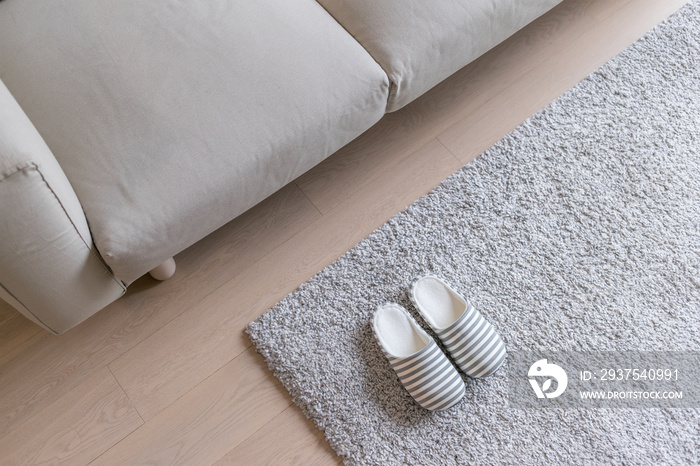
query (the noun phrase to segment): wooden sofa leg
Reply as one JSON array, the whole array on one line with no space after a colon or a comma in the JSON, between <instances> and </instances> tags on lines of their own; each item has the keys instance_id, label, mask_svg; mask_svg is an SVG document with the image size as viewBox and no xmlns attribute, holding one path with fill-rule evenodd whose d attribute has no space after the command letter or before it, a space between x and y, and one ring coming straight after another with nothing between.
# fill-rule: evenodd
<instances>
[{"instance_id":1,"label":"wooden sofa leg","mask_svg":"<svg viewBox=\"0 0 700 466\"><path fill-rule=\"evenodd\" d=\"M166 280L170 278L174 275L176 268L176 264L174 258L170 258L165 261L151 270L150 270L149 274L155 279L161 281Z\"/></svg>"}]
</instances>

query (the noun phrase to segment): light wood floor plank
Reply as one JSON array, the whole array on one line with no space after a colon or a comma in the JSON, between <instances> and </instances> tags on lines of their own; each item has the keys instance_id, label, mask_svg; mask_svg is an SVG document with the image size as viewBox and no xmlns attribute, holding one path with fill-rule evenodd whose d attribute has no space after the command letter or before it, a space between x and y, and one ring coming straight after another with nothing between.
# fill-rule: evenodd
<instances>
[{"instance_id":1,"label":"light wood floor plank","mask_svg":"<svg viewBox=\"0 0 700 466\"><path fill-rule=\"evenodd\" d=\"M292 465L341 465L342 461L329 446L323 435L313 422L306 418L296 406L291 406L215 463L216 466L252 465L265 466Z\"/></svg>"},{"instance_id":2,"label":"light wood floor plank","mask_svg":"<svg viewBox=\"0 0 700 466\"><path fill-rule=\"evenodd\" d=\"M600 23L619 10L634 0L621 0L619 1L597 1L585 6L586 10Z\"/></svg>"},{"instance_id":3,"label":"light wood floor plank","mask_svg":"<svg viewBox=\"0 0 700 466\"><path fill-rule=\"evenodd\" d=\"M28 420L11 433L0 440L0 464L7 465L65 464L86 464L114 445L144 423L109 371L104 367L67 394Z\"/></svg>"},{"instance_id":4,"label":"light wood floor plank","mask_svg":"<svg viewBox=\"0 0 700 466\"><path fill-rule=\"evenodd\" d=\"M426 192L459 167L459 163L439 142L435 141L415 153L388 172L394 176L389 181L379 176L368 189L354 194L338 209L309 225L306 229L198 304L178 317L111 364L111 369L143 417L148 420L250 345L249 341L242 331L246 324L300 284L353 246L398 211Z\"/></svg>"},{"instance_id":5,"label":"light wood floor plank","mask_svg":"<svg viewBox=\"0 0 700 466\"><path fill-rule=\"evenodd\" d=\"M8 304L0 299L0 365L4 356L12 352L16 349L24 345L36 335L43 332L40 327L24 317Z\"/></svg>"},{"instance_id":6,"label":"light wood floor plank","mask_svg":"<svg viewBox=\"0 0 700 466\"><path fill-rule=\"evenodd\" d=\"M283 395L283 387L258 360L260 356L251 347L171 405L117 445L95 460L94 465L135 465L146 464L171 465L182 464L205 465L216 461L291 405L291 401Z\"/></svg>"},{"instance_id":7,"label":"light wood floor plank","mask_svg":"<svg viewBox=\"0 0 700 466\"><path fill-rule=\"evenodd\" d=\"M0 367L17 357L19 357L27 352L33 345L37 345L42 340L46 338L50 338L52 336L46 332L41 330L37 333L20 345L11 350L4 353L0 353ZM0 373L0 380L2 380L2 376Z\"/></svg>"}]
</instances>

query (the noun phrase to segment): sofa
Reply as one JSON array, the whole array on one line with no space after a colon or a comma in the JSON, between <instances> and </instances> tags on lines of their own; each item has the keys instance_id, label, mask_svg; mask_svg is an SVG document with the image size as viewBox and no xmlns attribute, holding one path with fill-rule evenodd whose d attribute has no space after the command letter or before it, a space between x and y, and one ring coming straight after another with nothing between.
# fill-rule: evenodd
<instances>
[{"instance_id":1,"label":"sofa","mask_svg":"<svg viewBox=\"0 0 700 466\"><path fill-rule=\"evenodd\" d=\"M0 297L27 317L54 334L64 333L121 296L132 282L150 271L162 279L173 273L173 257L289 183L374 125L385 113L398 110L557 4L560 0L158 0L143 1L55 0L48 2L0 0Z\"/></svg>"}]
</instances>

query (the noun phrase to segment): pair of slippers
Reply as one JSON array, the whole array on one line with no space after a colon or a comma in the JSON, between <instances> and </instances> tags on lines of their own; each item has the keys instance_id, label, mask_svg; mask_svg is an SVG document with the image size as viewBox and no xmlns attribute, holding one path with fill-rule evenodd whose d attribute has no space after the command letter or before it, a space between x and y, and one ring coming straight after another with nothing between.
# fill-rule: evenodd
<instances>
[{"instance_id":1,"label":"pair of slippers","mask_svg":"<svg viewBox=\"0 0 700 466\"><path fill-rule=\"evenodd\" d=\"M465 384L458 372L433 339L418 325L405 308L395 303L386 303L376 310L372 320L372 326L376 337L382 349L403 385L418 404L429 410L445 410L459 402L465 394ZM481 378L492 374L504 363L506 355L505 345L496 331L470 303L442 279L434 275L423 275L412 282L410 293L410 299L425 321L429 324L461 371L472 378Z\"/></svg>"}]
</instances>

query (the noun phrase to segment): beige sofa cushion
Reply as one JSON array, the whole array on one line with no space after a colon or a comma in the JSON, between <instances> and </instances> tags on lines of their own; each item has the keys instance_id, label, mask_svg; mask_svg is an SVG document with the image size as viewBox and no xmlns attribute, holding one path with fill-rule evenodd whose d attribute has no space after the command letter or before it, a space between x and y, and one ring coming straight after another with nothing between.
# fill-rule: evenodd
<instances>
[{"instance_id":1,"label":"beige sofa cushion","mask_svg":"<svg viewBox=\"0 0 700 466\"><path fill-rule=\"evenodd\" d=\"M0 75L48 144L68 176L84 208L97 248L118 277L127 283L198 240L294 179L374 124L384 113L388 92L388 77L372 58L315 0L240 0L228 2L185 2L172 0L126 1L54 0L46 2L0 1Z\"/></svg>"},{"instance_id":2,"label":"beige sofa cushion","mask_svg":"<svg viewBox=\"0 0 700 466\"><path fill-rule=\"evenodd\" d=\"M388 74L392 85L388 111L397 110L418 97L444 79L481 55L554 6L562 0L468 0L318 0L322 5L366 48Z\"/></svg>"},{"instance_id":3,"label":"beige sofa cushion","mask_svg":"<svg viewBox=\"0 0 700 466\"><path fill-rule=\"evenodd\" d=\"M77 198L59 165L41 137L2 82L0 80L0 220L0 297L12 305L30 319L55 333L64 332L122 295L125 289L122 283L115 279L94 250L86 221Z\"/></svg>"}]
</instances>

